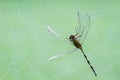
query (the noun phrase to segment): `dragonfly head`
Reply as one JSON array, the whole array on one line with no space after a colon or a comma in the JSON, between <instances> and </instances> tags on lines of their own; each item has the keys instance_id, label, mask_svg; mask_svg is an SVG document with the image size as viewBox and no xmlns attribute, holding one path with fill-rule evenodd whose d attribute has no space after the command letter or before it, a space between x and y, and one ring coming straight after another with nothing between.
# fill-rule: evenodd
<instances>
[{"instance_id":1,"label":"dragonfly head","mask_svg":"<svg viewBox=\"0 0 120 80\"><path fill-rule=\"evenodd\" d=\"M72 42L75 37L75 35L70 35L69 40Z\"/></svg>"}]
</instances>

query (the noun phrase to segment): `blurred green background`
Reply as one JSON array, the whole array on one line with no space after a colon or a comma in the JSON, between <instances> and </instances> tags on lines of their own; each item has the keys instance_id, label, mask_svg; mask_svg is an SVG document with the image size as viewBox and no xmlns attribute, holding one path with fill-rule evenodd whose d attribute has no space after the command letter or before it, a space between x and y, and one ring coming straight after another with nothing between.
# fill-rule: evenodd
<instances>
[{"instance_id":1,"label":"blurred green background","mask_svg":"<svg viewBox=\"0 0 120 80\"><path fill-rule=\"evenodd\" d=\"M120 61L119 63L120 57L120 30L120 0L114 0L87 0L51 0L0 0L0 80L120 80ZM63 53L72 49L75 46L71 46L57 38L48 32L46 27L47 25L51 26L54 30L66 38L69 37L69 33L75 33L75 28L78 24L77 15L78 10L82 15L89 14L91 18L91 26L88 34L83 46L86 54L91 62L96 71L98 75L96 78L93 73L89 67L80 51L77 51L59 58L52 62L48 62L49 57L54 56L52 55Z\"/></svg>"}]
</instances>

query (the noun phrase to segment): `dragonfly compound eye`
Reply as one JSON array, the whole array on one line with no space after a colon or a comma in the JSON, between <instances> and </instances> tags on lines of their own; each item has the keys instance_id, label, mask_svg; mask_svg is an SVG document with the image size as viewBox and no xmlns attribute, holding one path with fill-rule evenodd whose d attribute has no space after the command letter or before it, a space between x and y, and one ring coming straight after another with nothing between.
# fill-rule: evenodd
<instances>
[{"instance_id":1,"label":"dragonfly compound eye","mask_svg":"<svg viewBox=\"0 0 120 80\"><path fill-rule=\"evenodd\" d=\"M70 35L70 37L69 38L71 42L72 42L75 36L74 35Z\"/></svg>"}]
</instances>

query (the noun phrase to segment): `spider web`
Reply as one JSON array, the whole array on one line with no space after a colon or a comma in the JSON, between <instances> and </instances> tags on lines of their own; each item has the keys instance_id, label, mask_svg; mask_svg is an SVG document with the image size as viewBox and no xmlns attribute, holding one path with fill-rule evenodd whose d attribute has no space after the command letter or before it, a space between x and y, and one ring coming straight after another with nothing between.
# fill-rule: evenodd
<instances>
[{"instance_id":1,"label":"spider web","mask_svg":"<svg viewBox=\"0 0 120 80\"><path fill-rule=\"evenodd\" d=\"M33 59L37 56L36 55L35 53L32 53L28 56L26 58L23 62L22 57L25 58L23 57L24 55L18 52L19 53L11 54L13 55L11 60L9 62L7 70L4 70L3 74L0 74L0 80L5 80L8 76L11 77L9 76L13 77L10 75L14 73L15 75L14 74L13 79L17 80L21 80L22 78L21 79L21 74L20 73L32 63L36 60ZM24 18L24 15L22 15L22 11L18 0L16 0L16 6L17 10L15 11L17 11L17 15L18 19L27 24L30 25L36 26L36 30L38 26L39 27L40 27L39 24L38 24L31 20L31 18ZM48 61L47 60L45 61L42 57L43 61L42 59L41 62L38 62L40 66L41 65L46 64ZM18 65L21 61L23 64L22 65ZM20 56L22 56L21 58L20 60ZM20 54L22 55L19 55Z\"/></svg>"},{"instance_id":2,"label":"spider web","mask_svg":"<svg viewBox=\"0 0 120 80\"><path fill-rule=\"evenodd\" d=\"M21 59L19 59L21 61L18 61L19 56L19 54L21 54L21 55L20 58L22 58L21 56L25 56L24 55L20 53L18 53L12 54L12 57L10 61L8 62L10 62L8 67L3 74L0 74L0 80L5 80L7 76L11 76L9 75L13 73L16 74L13 76L17 78L14 80L21 80L24 78L21 78L21 73L25 71L23 70L30 67L30 66L34 67L32 66L36 66L36 67L35 71L37 75L36 76L38 80L40 80L41 76L39 75L41 71L44 73L44 70L42 70L42 67L39 71L40 66L44 67L45 65L49 64L47 60L49 58L45 56L42 56L42 58L41 57L37 55L37 52L32 52L31 54L26 57L27 58L23 60ZM27 24L28 25L32 25L38 27L39 27L41 26L30 18L32 17L27 18L29 17L25 18L24 16L25 16L23 12L22 11L21 5L19 4L19 0L16 0L17 15L18 19ZM79 72L80 70L79 66L78 68L74 69L67 70L63 72L63 73L59 75L55 75L52 77L50 78L57 79L58 77L61 78L64 76L66 76L70 77L70 74L68 73ZM102 70L98 72L100 73L107 74L107 71L111 70L112 66L114 63L115 62L118 62L115 60L113 60L114 62L110 64L112 65L106 68L106 70ZM19 62L23 62L23 63L22 65L18 65L19 63ZM113 53L112 55L108 54L106 55L109 56L113 56ZM118 55L119 53L117 52L114 54ZM39 60L35 59L37 58L39 57L42 59L37 59ZM46 77L44 74L43 77ZM90 74L87 76L90 77L88 76L92 74ZM68 66L70 66L69 64ZM90 72L90 70L88 71ZM47 34L47 31L46 32ZM52 63L51 64L52 66Z\"/></svg>"}]
</instances>

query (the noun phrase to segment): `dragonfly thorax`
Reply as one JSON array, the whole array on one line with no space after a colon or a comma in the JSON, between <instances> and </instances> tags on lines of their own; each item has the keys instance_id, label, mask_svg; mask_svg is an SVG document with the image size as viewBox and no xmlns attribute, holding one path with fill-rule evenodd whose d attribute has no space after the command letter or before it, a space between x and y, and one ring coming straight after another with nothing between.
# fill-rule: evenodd
<instances>
[{"instance_id":1,"label":"dragonfly thorax","mask_svg":"<svg viewBox=\"0 0 120 80\"><path fill-rule=\"evenodd\" d=\"M69 40L70 38L70 40L76 48L81 48L81 45L79 41L78 40L76 35L70 35Z\"/></svg>"}]
</instances>

